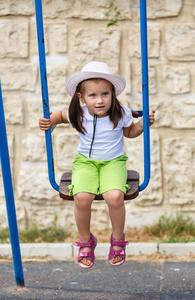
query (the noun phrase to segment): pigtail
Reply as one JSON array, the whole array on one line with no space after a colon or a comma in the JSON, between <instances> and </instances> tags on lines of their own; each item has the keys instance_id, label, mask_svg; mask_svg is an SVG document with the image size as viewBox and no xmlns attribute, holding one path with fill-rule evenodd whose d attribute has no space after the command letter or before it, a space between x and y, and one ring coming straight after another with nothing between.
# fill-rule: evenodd
<instances>
[{"instance_id":1,"label":"pigtail","mask_svg":"<svg viewBox=\"0 0 195 300\"><path fill-rule=\"evenodd\" d=\"M79 92L80 88L79 85L73 96L69 106L69 116L70 122L75 129L79 132L83 134L85 134L86 130L83 126L82 124L83 122L83 112L82 107L81 107L79 98L77 94Z\"/></svg>"},{"instance_id":2,"label":"pigtail","mask_svg":"<svg viewBox=\"0 0 195 300\"><path fill-rule=\"evenodd\" d=\"M116 96L115 91L115 89L113 85L112 86L112 103L110 108L108 112L110 120L113 124L114 125L113 129L117 127L118 123L123 117L124 113L125 113L124 110Z\"/></svg>"}]
</instances>

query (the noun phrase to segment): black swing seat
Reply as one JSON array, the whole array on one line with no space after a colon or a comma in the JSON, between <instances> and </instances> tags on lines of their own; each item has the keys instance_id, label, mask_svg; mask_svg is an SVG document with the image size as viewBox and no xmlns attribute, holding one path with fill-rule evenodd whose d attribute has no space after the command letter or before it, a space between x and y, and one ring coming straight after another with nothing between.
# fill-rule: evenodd
<instances>
[{"instance_id":1,"label":"black swing seat","mask_svg":"<svg viewBox=\"0 0 195 300\"><path fill-rule=\"evenodd\" d=\"M139 193L139 173L135 171L131 170L128 170L128 174L127 183L130 187L129 191L124 195L124 200L131 200L137 197ZM62 199L67 200L74 201L73 196L69 196L69 189L68 187L71 183L71 179L72 173L70 172L66 172L62 175L59 187L59 194ZM95 200L103 200L103 199L102 195L96 195Z\"/></svg>"}]
</instances>

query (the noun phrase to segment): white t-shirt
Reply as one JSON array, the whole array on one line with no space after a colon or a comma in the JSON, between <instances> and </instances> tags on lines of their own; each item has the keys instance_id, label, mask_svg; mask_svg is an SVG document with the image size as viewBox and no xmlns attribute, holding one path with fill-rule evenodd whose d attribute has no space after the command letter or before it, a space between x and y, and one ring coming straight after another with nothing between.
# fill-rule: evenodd
<instances>
[{"instance_id":1,"label":"white t-shirt","mask_svg":"<svg viewBox=\"0 0 195 300\"><path fill-rule=\"evenodd\" d=\"M123 127L129 127L133 120L132 114L130 109L127 106L123 105L122 106L125 112L123 118L119 122L116 128L113 129L113 123L110 121L109 116L97 118L95 134L90 158L93 159L103 160L103 161L107 160L111 160L120 156L124 154L125 150L124 148L123 133ZM83 125L87 132L86 134L79 133L80 139L80 143L77 151L89 159L89 155L93 134L94 128L93 121L94 117L90 115L86 106L82 106L83 112Z\"/></svg>"}]
</instances>

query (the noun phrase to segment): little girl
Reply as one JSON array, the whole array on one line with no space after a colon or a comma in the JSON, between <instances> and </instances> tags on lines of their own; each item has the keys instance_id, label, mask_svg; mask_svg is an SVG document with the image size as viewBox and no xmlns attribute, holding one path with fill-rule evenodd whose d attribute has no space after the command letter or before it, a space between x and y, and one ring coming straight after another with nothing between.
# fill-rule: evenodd
<instances>
[{"instance_id":1,"label":"little girl","mask_svg":"<svg viewBox=\"0 0 195 300\"><path fill-rule=\"evenodd\" d=\"M107 203L113 232L111 236L111 245L108 259L110 264L114 266L122 265L125 261L125 248L128 243L125 239L124 231L125 219L124 193L130 188L126 184L127 177L126 162L128 158L125 152L124 146L123 137L132 138L139 136L143 131L143 121L142 117L137 123L134 123L131 111L128 107L119 103L117 96L122 93L126 84L124 78L118 75L114 75L105 63L93 61L84 66L81 72L73 73L67 80L66 85L66 89L68 93L72 98L69 109L52 113L50 119L40 118L39 123L40 130L48 130L52 124L69 123L78 131L80 138L80 143L78 149L78 153L75 157L72 170L72 182L70 187L70 195L74 195L74 207L76 223L80 237L80 241L74 243L79 247L78 263L83 268L89 268L93 266L95 259L94 250L97 244L97 240L90 231L91 206L96 194L101 194ZM150 126L154 123L154 110L149 114Z\"/></svg>"}]
</instances>

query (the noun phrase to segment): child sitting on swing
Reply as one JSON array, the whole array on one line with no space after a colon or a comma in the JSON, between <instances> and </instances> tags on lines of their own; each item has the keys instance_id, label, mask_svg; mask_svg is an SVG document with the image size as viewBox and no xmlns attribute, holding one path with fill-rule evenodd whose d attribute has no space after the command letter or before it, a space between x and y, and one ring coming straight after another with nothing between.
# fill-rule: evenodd
<instances>
[{"instance_id":1,"label":"child sitting on swing","mask_svg":"<svg viewBox=\"0 0 195 300\"><path fill-rule=\"evenodd\" d=\"M130 187L126 185L127 177L126 162L128 158L125 152L123 137L134 138L143 133L143 121L142 117L137 123L134 123L131 111L128 107L119 103L117 96L121 94L125 87L126 83L124 78L118 75L113 74L106 63L93 61L84 66L81 72L74 73L66 80L66 89L72 99L68 110L58 111L51 114L50 119L39 118L39 126L41 130L48 130L52 124L70 123L78 132L80 137L80 143L73 163L72 172L72 180L70 188L70 195L74 195L74 206L75 218L80 238L80 242L75 242L75 245L79 246L78 262L81 268L88 268L92 267L95 261L94 251L97 244L97 240L90 231L91 205L97 194L102 194L108 206L110 219L112 224L111 245L108 260L112 266L117 266L122 265L125 261L125 248L128 243L125 239L124 231L125 219L125 214L124 195ZM154 110L149 115L149 120L151 126L154 122Z\"/></svg>"}]
</instances>

